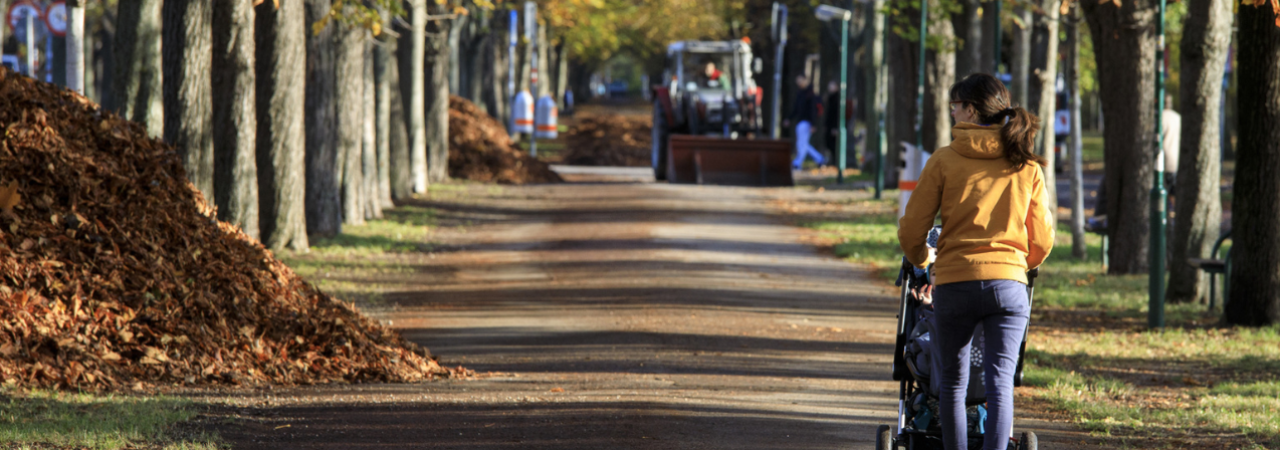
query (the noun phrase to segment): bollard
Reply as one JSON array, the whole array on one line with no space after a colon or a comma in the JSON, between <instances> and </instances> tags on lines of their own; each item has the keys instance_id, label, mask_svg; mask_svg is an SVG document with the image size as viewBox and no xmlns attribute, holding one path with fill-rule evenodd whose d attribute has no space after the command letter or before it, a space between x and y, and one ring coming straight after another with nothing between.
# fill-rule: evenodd
<instances>
[{"instance_id":1,"label":"bollard","mask_svg":"<svg viewBox=\"0 0 1280 450\"><path fill-rule=\"evenodd\" d=\"M535 134L537 138L553 139L557 138L558 132L557 128L558 124L558 112L555 100L550 96L544 96L537 102L535 126L536 130Z\"/></svg>"},{"instance_id":2,"label":"bollard","mask_svg":"<svg viewBox=\"0 0 1280 450\"><path fill-rule=\"evenodd\" d=\"M527 91L522 91L516 96L512 112L514 126L513 133L534 133L534 105L532 95Z\"/></svg>"},{"instance_id":3,"label":"bollard","mask_svg":"<svg viewBox=\"0 0 1280 450\"><path fill-rule=\"evenodd\" d=\"M908 143L904 141L899 143L903 150L902 160L905 162L905 167L900 169L899 182L900 197L899 218L905 215L905 209L913 191L917 185L918 177L930 155L925 152L921 152L919 147Z\"/></svg>"}]
</instances>

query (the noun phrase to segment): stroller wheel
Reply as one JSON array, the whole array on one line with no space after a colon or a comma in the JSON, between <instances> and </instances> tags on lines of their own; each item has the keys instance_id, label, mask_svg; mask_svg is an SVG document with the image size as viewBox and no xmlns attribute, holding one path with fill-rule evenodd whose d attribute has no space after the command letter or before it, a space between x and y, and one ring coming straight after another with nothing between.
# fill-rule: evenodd
<instances>
[{"instance_id":1,"label":"stroller wheel","mask_svg":"<svg viewBox=\"0 0 1280 450\"><path fill-rule=\"evenodd\" d=\"M877 428L876 450L893 450L895 446L894 445L891 427L887 425L882 425Z\"/></svg>"},{"instance_id":2,"label":"stroller wheel","mask_svg":"<svg viewBox=\"0 0 1280 450\"><path fill-rule=\"evenodd\" d=\"M1036 433L1028 431L1023 433L1017 447L1020 450L1037 450L1038 446Z\"/></svg>"}]
</instances>

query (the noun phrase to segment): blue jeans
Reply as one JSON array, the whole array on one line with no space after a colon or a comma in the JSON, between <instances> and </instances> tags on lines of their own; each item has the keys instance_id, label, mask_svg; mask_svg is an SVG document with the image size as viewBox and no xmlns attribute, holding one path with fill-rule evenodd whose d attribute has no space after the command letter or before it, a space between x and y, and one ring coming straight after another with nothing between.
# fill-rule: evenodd
<instances>
[{"instance_id":1,"label":"blue jeans","mask_svg":"<svg viewBox=\"0 0 1280 450\"><path fill-rule=\"evenodd\" d=\"M935 341L941 365L940 417L946 450L967 450L965 402L970 366L970 342L976 326L982 325L986 337L983 352L984 384L987 396L987 415L983 449L988 450L1003 450L1007 448L1013 425L1013 378L1017 362L1019 348L1029 321L1030 306L1026 284L1011 280L984 280L952 283L937 286L934 294L937 334Z\"/></svg>"},{"instance_id":2,"label":"blue jeans","mask_svg":"<svg viewBox=\"0 0 1280 450\"><path fill-rule=\"evenodd\" d=\"M794 169L799 169L802 165L806 157L810 157L819 165L825 164L825 158L811 145L810 140L812 132L812 125L807 121L802 121L796 124L796 157L792 164Z\"/></svg>"}]
</instances>

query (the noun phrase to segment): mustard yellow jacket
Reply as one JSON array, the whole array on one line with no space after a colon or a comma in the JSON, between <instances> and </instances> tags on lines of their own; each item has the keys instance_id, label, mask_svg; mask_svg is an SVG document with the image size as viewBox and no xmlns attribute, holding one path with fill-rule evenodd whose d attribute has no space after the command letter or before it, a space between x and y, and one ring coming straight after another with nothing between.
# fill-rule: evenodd
<instances>
[{"instance_id":1,"label":"mustard yellow jacket","mask_svg":"<svg viewBox=\"0 0 1280 450\"><path fill-rule=\"evenodd\" d=\"M927 162L899 224L898 238L907 259L918 267L925 268L928 256L926 241L928 232L940 211L942 224L935 267L935 285L965 281L1005 279L1027 282L1025 272L1041 264L1052 250L1055 234L1055 215L1049 210L1043 175L1039 164L1031 162L1018 171L1007 160L999 137L1000 127L960 123L952 129L953 143L935 152Z\"/></svg>"}]
</instances>

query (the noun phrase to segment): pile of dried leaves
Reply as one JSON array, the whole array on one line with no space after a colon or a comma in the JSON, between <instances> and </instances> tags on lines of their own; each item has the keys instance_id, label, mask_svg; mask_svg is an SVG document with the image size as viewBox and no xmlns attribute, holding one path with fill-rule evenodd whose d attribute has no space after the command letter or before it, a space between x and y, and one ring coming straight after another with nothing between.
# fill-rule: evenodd
<instances>
[{"instance_id":1,"label":"pile of dried leaves","mask_svg":"<svg viewBox=\"0 0 1280 450\"><path fill-rule=\"evenodd\" d=\"M476 181L509 184L544 183L563 181L546 163L531 157L514 145L504 129L498 122L469 101L457 96L451 96L449 106L449 153L448 170L451 177Z\"/></svg>"},{"instance_id":2,"label":"pile of dried leaves","mask_svg":"<svg viewBox=\"0 0 1280 450\"><path fill-rule=\"evenodd\" d=\"M567 152L563 159L563 163L574 165L647 167L651 165L652 124L649 118L615 115L594 115L581 118L567 133Z\"/></svg>"},{"instance_id":3,"label":"pile of dried leaves","mask_svg":"<svg viewBox=\"0 0 1280 450\"><path fill-rule=\"evenodd\" d=\"M178 154L167 145L147 137L142 127L106 112L80 95L0 69L0 125L6 133L0 143L0 185L16 184L16 194L0 201L11 207L0 214L0 379L20 386L94 390L138 388L151 384L304 384L337 381L409 381L449 375L420 348L357 312L353 307L317 291L241 230L216 220L213 209L187 180Z\"/></svg>"}]
</instances>

